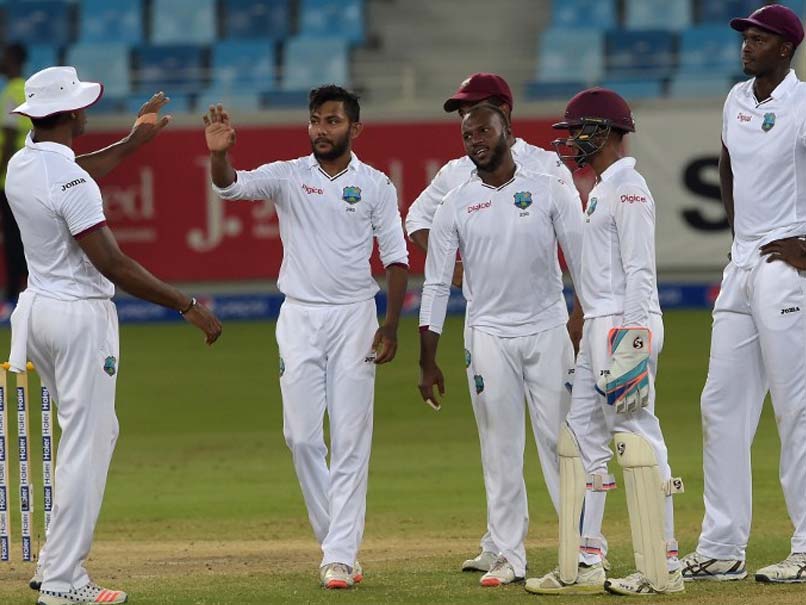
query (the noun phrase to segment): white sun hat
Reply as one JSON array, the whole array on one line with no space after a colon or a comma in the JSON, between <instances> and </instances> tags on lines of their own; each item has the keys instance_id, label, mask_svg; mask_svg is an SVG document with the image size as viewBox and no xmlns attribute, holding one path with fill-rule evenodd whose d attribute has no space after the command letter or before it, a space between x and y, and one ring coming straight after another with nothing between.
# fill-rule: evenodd
<instances>
[{"instance_id":1,"label":"white sun hat","mask_svg":"<svg viewBox=\"0 0 806 605\"><path fill-rule=\"evenodd\" d=\"M80 82L75 67L69 66L57 66L44 69L36 73L26 80L24 87L25 97L25 102L14 109L11 113L17 113L32 118L44 118L55 114L87 108L97 102L103 94L103 85L95 82Z\"/></svg>"}]
</instances>

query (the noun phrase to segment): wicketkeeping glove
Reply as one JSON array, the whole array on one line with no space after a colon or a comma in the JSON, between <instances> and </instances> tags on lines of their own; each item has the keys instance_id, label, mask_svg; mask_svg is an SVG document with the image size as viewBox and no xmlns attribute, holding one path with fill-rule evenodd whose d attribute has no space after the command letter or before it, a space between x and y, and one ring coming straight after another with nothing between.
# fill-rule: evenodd
<instances>
[{"instance_id":1,"label":"wicketkeeping glove","mask_svg":"<svg viewBox=\"0 0 806 605\"><path fill-rule=\"evenodd\" d=\"M612 328L609 333L610 372L598 378L596 385L597 392L605 396L609 405L615 405L617 413L630 413L648 405L649 395L648 361L651 350L651 332L648 328L638 327Z\"/></svg>"}]
</instances>

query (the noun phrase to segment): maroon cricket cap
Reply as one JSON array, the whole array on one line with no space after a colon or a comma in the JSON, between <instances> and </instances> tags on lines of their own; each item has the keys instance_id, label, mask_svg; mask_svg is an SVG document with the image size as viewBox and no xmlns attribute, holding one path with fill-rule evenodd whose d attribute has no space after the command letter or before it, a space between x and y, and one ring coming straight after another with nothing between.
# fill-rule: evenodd
<instances>
[{"instance_id":1,"label":"maroon cricket cap","mask_svg":"<svg viewBox=\"0 0 806 605\"><path fill-rule=\"evenodd\" d=\"M512 108L514 103L509 85L501 76L491 73L475 73L464 80L454 95L444 102L443 108L447 112L456 111L463 102L476 102L493 97L497 97L503 100Z\"/></svg>"},{"instance_id":2,"label":"maroon cricket cap","mask_svg":"<svg viewBox=\"0 0 806 605\"><path fill-rule=\"evenodd\" d=\"M796 13L786 6L774 4L759 8L747 18L735 18L730 21L731 28L741 32L754 26L781 36L787 41L791 42L795 48L801 43L804 37L804 30L800 19Z\"/></svg>"},{"instance_id":3,"label":"maroon cricket cap","mask_svg":"<svg viewBox=\"0 0 806 605\"><path fill-rule=\"evenodd\" d=\"M635 132L635 124L630 107L624 99L612 90L595 87L578 92L568 103L562 121L551 125L556 129L568 129L580 126L585 118L603 119L609 121L611 126L627 132Z\"/></svg>"}]
</instances>

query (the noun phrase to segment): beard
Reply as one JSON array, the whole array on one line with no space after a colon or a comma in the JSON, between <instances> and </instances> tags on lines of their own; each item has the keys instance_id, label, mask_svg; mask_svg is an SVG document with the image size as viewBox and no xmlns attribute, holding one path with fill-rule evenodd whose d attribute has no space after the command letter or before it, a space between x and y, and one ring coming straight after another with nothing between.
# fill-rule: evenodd
<instances>
[{"instance_id":1,"label":"beard","mask_svg":"<svg viewBox=\"0 0 806 605\"><path fill-rule=\"evenodd\" d=\"M492 152L486 162L482 162L476 159L474 155L469 156L471 160L475 165L477 169L489 172L493 172L498 169L501 165L508 149L508 145L506 136L502 134L502 135L495 147L492 150Z\"/></svg>"},{"instance_id":2,"label":"beard","mask_svg":"<svg viewBox=\"0 0 806 605\"><path fill-rule=\"evenodd\" d=\"M330 141L332 146L328 151L321 152L317 150L316 145L314 141L311 142L312 150L313 154L317 160L324 161L332 161L344 155L349 150L349 138L345 135L342 139Z\"/></svg>"}]
</instances>

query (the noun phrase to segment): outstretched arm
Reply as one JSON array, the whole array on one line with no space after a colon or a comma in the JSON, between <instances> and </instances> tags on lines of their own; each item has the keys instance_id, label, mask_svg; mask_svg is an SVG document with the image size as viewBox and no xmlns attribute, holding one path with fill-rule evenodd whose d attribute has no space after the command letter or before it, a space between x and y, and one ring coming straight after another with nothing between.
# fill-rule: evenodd
<instances>
[{"instance_id":1,"label":"outstretched arm","mask_svg":"<svg viewBox=\"0 0 806 605\"><path fill-rule=\"evenodd\" d=\"M159 111L171 100L162 92L158 92L140 108L137 119L128 135L119 141L105 148L89 153L76 156L76 162L95 179L99 179L112 171L129 155L154 138L172 119L171 115L159 117Z\"/></svg>"},{"instance_id":2,"label":"outstretched arm","mask_svg":"<svg viewBox=\"0 0 806 605\"><path fill-rule=\"evenodd\" d=\"M224 110L223 105L210 106L208 113L203 116L205 127L205 138L210 153L211 177L215 186L224 189L236 181L237 175L229 160L228 151L234 146L236 138L235 131L230 122L229 114Z\"/></svg>"}]
</instances>

